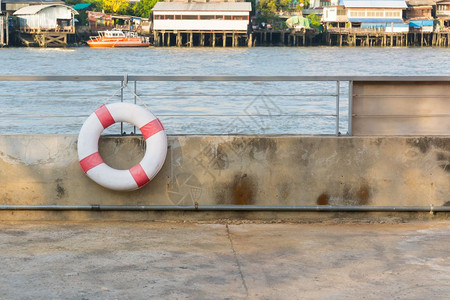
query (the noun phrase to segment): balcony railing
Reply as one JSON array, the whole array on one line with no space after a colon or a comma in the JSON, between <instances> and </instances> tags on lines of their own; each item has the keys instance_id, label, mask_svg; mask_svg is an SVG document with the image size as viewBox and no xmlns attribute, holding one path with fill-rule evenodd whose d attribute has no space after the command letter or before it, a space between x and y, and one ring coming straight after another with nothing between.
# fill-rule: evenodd
<instances>
[{"instance_id":1,"label":"balcony railing","mask_svg":"<svg viewBox=\"0 0 450 300\"><path fill-rule=\"evenodd\" d=\"M121 101L137 103L146 107L159 117L169 134L303 134L326 135L351 135L352 86L354 81L443 81L450 82L450 78L443 76L410 77L400 76L135 76L0 76L0 134L26 133L49 134L76 134L87 117L101 104ZM113 134L136 133L135 128L127 124L115 124L107 133Z\"/></svg>"}]
</instances>

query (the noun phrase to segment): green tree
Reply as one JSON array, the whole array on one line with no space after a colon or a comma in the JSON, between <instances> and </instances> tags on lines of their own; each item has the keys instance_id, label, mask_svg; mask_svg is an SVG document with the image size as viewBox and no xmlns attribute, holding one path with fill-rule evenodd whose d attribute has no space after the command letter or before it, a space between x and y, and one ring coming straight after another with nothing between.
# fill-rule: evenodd
<instances>
[{"instance_id":1,"label":"green tree","mask_svg":"<svg viewBox=\"0 0 450 300\"><path fill-rule=\"evenodd\" d=\"M314 28L319 28L321 24L321 22L320 24L321 18L316 14L314 13L309 15L308 14L307 19L311 20L310 21L311 27Z\"/></svg>"},{"instance_id":2,"label":"green tree","mask_svg":"<svg viewBox=\"0 0 450 300\"><path fill-rule=\"evenodd\" d=\"M260 23L264 22L268 23L273 24L279 21L279 17L278 17L277 13L279 10L279 4L281 3L276 0L260 0L258 4L257 9L259 13L257 17L257 22ZM281 0L284 1L286 0Z\"/></svg>"},{"instance_id":3,"label":"green tree","mask_svg":"<svg viewBox=\"0 0 450 300\"><path fill-rule=\"evenodd\" d=\"M139 16L144 18L148 18L153 8L159 0L141 0L135 4L133 8L133 12L135 16Z\"/></svg>"},{"instance_id":4,"label":"green tree","mask_svg":"<svg viewBox=\"0 0 450 300\"><path fill-rule=\"evenodd\" d=\"M126 14L130 4L129 4L128 0L102 0L102 7L105 11L106 12L114 13L115 14Z\"/></svg>"}]
</instances>

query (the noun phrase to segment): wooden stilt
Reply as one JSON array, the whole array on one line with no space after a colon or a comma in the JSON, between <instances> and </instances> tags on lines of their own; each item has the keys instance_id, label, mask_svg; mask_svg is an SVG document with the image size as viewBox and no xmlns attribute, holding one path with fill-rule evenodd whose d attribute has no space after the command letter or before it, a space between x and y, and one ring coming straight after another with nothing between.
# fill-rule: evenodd
<instances>
[{"instance_id":1,"label":"wooden stilt","mask_svg":"<svg viewBox=\"0 0 450 300\"><path fill-rule=\"evenodd\" d=\"M204 33L201 33L200 36L200 46L203 47L204 47L205 43L205 37Z\"/></svg>"}]
</instances>

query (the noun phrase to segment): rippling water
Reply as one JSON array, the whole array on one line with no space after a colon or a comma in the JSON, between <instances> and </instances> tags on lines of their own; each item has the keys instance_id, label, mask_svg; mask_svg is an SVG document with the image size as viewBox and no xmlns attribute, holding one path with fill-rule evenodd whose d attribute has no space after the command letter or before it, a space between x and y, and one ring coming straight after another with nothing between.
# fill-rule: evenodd
<instances>
[{"instance_id":1,"label":"rippling water","mask_svg":"<svg viewBox=\"0 0 450 300\"><path fill-rule=\"evenodd\" d=\"M322 47L300 48L195 48L95 49L81 47L64 49L12 48L0 49L1 75L237 75L446 75L450 75L449 61L450 49L438 48L336 48ZM335 133L336 84L331 82L268 83L254 82L139 82L137 89L139 97L137 102L143 103L161 118L168 132L173 134L196 133L278 133L331 134ZM99 105L120 100L115 94L120 94L118 83L104 82L0 82L0 133L77 133L85 118ZM340 89L341 98L339 131L345 133L347 129L347 86L344 82ZM134 101L134 96L127 88L124 92L125 101ZM115 125L111 132L118 132L119 128ZM133 128L125 127L127 132Z\"/></svg>"}]
</instances>

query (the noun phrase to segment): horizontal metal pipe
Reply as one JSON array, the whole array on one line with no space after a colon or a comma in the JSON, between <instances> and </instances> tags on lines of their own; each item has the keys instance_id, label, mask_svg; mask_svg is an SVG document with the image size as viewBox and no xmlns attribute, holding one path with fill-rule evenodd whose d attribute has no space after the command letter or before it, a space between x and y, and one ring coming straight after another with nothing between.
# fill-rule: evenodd
<instances>
[{"instance_id":1,"label":"horizontal metal pipe","mask_svg":"<svg viewBox=\"0 0 450 300\"><path fill-rule=\"evenodd\" d=\"M275 81L450 81L450 76L157 76L135 75L122 76L118 75L114 76L60 76L56 75L46 76L12 76L4 75L0 77L0 81L123 81L126 77L128 82L133 81L268 81L266 82Z\"/></svg>"},{"instance_id":2,"label":"horizontal metal pipe","mask_svg":"<svg viewBox=\"0 0 450 300\"><path fill-rule=\"evenodd\" d=\"M175 205L0 205L0 210L21 210L66 211L285 211L326 212L450 212L450 206L331 206L327 205L319 206L267 206L245 205L187 205L183 206Z\"/></svg>"}]
</instances>

